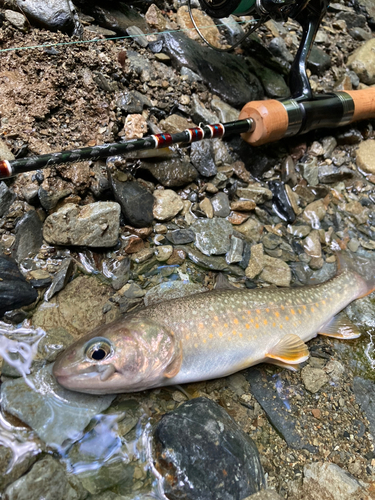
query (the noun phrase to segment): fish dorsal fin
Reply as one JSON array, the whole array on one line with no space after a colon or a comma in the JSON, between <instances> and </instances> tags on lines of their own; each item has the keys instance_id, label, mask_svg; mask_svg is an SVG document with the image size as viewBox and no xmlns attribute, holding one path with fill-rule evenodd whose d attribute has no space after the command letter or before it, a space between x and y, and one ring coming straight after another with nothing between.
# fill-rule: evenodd
<instances>
[{"instance_id":1,"label":"fish dorsal fin","mask_svg":"<svg viewBox=\"0 0 375 500\"><path fill-rule=\"evenodd\" d=\"M305 343L300 339L300 337L294 334L286 334L266 355L267 358L278 360L286 364L291 365L299 364L307 360L309 356L309 352L307 347Z\"/></svg>"},{"instance_id":2,"label":"fish dorsal fin","mask_svg":"<svg viewBox=\"0 0 375 500\"><path fill-rule=\"evenodd\" d=\"M318 333L325 336L342 339L354 339L360 337L361 333L356 325L355 326L344 312L338 315L333 317L330 322L323 326L321 330Z\"/></svg>"},{"instance_id":3,"label":"fish dorsal fin","mask_svg":"<svg viewBox=\"0 0 375 500\"><path fill-rule=\"evenodd\" d=\"M181 368L183 357L182 345L180 341L179 349L177 354L169 365L168 365L163 374L165 378L172 378L176 376L180 370Z\"/></svg>"}]
</instances>

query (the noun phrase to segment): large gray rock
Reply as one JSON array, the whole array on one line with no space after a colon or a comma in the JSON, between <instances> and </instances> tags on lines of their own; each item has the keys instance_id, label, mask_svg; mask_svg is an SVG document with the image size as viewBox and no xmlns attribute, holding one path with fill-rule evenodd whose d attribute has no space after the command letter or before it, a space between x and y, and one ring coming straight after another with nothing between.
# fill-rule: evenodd
<instances>
[{"instance_id":1,"label":"large gray rock","mask_svg":"<svg viewBox=\"0 0 375 500\"><path fill-rule=\"evenodd\" d=\"M87 493L82 487L74 476L68 477L65 471L65 467L56 460L49 456L47 456L36 463L27 474L8 487L4 495L4 500L42 500L78 500L82 500L87 497Z\"/></svg>"},{"instance_id":2,"label":"large gray rock","mask_svg":"<svg viewBox=\"0 0 375 500\"><path fill-rule=\"evenodd\" d=\"M226 254L230 248L230 238L233 233L233 228L230 222L225 219L219 218L212 219L198 219L190 228L195 232L196 236L195 246L206 255L219 255Z\"/></svg>"},{"instance_id":3,"label":"large gray rock","mask_svg":"<svg viewBox=\"0 0 375 500\"><path fill-rule=\"evenodd\" d=\"M148 190L136 181L126 182L122 182L111 176L110 177L111 187L116 201L120 204L122 213L125 219L125 222L134 227L145 227L150 225L153 220L153 213L154 197Z\"/></svg>"},{"instance_id":4,"label":"large gray rock","mask_svg":"<svg viewBox=\"0 0 375 500\"><path fill-rule=\"evenodd\" d=\"M210 48L202 45L195 41L190 39L184 33L168 33L163 35L164 45L164 50L178 66L185 66L197 73L213 92L217 94L231 105L240 107L244 105L249 101L256 100L263 97L263 92L259 81L256 76L250 72L245 62L241 57L227 53L217 53Z\"/></svg>"},{"instance_id":5,"label":"large gray rock","mask_svg":"<svg viewBox=\"0 0 375 500\"><path fill-rule=\"evenodd\" d=\"M256 445L248 435L242 431L222 407L207 398L196 398L181 405L178 409L164 415L155 430L157 467L165 479L164 486L167 497L172 500L187 498L191 500L238 500L255 493L265 487L265 480Z\"/></svg>"},{"instance_id":6,"label":"large gray rock","mask_svg":"<svg viewBox=\"0 0 375 500\"><path fill-rule=\"evenodd\" d=\"M357 74L360 79L362 83L369 85L375 84L375 39L370 39L362 45L351 54L348 59L347 66Z\"/></svg>"},{"instance_id":7,"label":"large gray rock","mask_svg":"<svg viewBox=\"0 0 375 500\"><path fill-rule=\"evenodd\" d=\"M75 204L66 204L56 212L48 216L44 224L43 234L46 241L52 244L63 245L71 245L97 247L109 247L113 246L117 243L119 231L120 205L114 202L98 202L83 206L79 206Z\"/></svg>"}]
</instances>

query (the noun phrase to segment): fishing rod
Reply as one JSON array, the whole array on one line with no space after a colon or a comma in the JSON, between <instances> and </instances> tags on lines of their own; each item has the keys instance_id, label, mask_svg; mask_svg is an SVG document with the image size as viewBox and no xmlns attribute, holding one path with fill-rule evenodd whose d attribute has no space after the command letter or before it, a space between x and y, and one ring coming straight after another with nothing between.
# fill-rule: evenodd
<instances>
[{"instance_id":1,"label":"fishing rod","mask_svg":"<svg viewBox=\"0 0 375 500\"><path fill-rule=\"evenodd\" d=\"M306 62L321 21L328 8L328 0L199 0L202 7L211 17L218 18L226 17L233 13L237 15L253 14L261 19L257 23L262 23L271 18L278 21L285 20L289 17L296 20L302 26L302 35L300 45L290 71L290 87L292 98L284 100L253 101L246 104L239 115L239 119L233 122L203 125L173 134L163 133L117 143L107 144L12 160L0 160L0 179L12 177L20 173L38 170L46 167L88 160L94 161L112 156L143 150L164 148L177 143L186 145L200 140L216 138L225 138L231 135L240 134L244 140L253 146L258 146L321 128L333 128L349 124L356 121L375 117L375 89L336 92L331 94L313 95L306 69ZM200 37L206 41L201 32Z\"/></svg>"},{"instance_id":2,"label":"fishing rod","mask_svg":"<svg viewBox=\"0 0 375 500\"><path fill-rule=\"evenodd\" d=\"M356 121L375 117L375 89L371 88L366 90L345 91L322 95L308 101L301 101L294 99L257 101L253 101L246 104L240 113L239 120L222 124L210 124L188 129L174 134L163 133L117 143L106 144L60 152L12 160L0 160L0 179L12 177L20 173L38 170L47 167L90 160L94 161L112 156L121 155L135 151L164 148L176 144L188 144L206 139L225 138L231 135L241 134L242 138L252 146L258 146L320 128L333 128L349 124Z\"/></svg>"}]
</instances>

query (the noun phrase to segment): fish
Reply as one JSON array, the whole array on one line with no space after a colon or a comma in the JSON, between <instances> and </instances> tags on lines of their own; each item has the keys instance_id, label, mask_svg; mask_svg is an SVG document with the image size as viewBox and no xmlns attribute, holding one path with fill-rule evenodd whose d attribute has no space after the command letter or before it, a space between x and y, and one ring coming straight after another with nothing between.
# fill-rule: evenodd
<instances>
[{"instance_id":1,"label":"fish","mask_svg":"<svg viewBox=\"0 0 375 500\"><path fill-rule=\"evenodd\" d=\"M184 384L224 377L262 362L273 363L294 370L309 357L307 342L319 334L340 339L353 339L360 336L359 330L342 311L349 303L374 291L375 287L375 261L341 252L337 255L338 270L336 275L324 283L306 286L283 288L236 289L214 290L154 304L134 313L130 313L112 323L99 326L93 331L77 341L58 357L52 370L59 384L69 390L92 394L128 393L164 386Z\"/></svg>"}]
</instances>

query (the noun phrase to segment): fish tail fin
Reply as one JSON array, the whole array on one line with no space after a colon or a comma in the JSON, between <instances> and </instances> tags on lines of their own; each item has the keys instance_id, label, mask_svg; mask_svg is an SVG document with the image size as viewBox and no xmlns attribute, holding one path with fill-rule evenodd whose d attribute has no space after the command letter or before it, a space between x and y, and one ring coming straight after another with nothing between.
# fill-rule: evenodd
<instances>
[{"instance_id":1,"label":"fish tail fin","mask_svg":"<svg viewBox=\"0 0 375 500\"><path fill-rule=\"evenodd\" d=\"M364 286L364 292L361 296L361 298L371 293L375 290L375 258L371 258L358 255L354 255L350 252L348 250L336 253L338 275L346 270L350 270L359 276Z\"/></svg>"}]
</instances>

